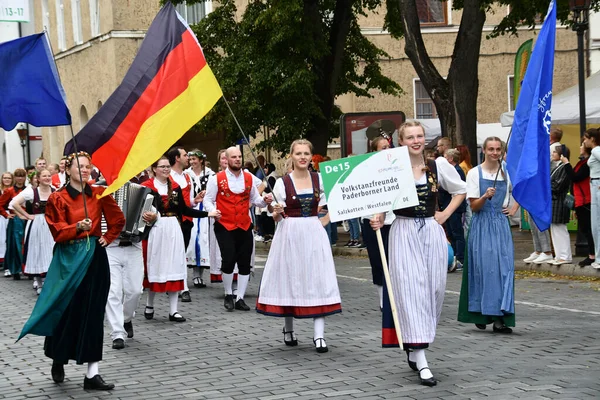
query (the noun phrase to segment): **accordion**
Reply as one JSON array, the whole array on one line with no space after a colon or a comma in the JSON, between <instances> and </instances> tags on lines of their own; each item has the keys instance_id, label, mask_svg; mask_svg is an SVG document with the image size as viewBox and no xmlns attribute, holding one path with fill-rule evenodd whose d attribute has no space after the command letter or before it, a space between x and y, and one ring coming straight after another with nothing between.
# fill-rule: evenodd
<instances>
[{"instance_id":1,"label":"accordion","mask_svg":"<svg viewBox=\"0 0 600 400\"><path fill-rule=\"evenodd\" d=\"M154 199L154 197L151 193L151 189L135 183L127 182L113 194L116 202L125 216L126 222L121 233L120 238L136 242L140 241L146 225L142 218L144 212L151 211Z\"/></svg>"}]
</instances>

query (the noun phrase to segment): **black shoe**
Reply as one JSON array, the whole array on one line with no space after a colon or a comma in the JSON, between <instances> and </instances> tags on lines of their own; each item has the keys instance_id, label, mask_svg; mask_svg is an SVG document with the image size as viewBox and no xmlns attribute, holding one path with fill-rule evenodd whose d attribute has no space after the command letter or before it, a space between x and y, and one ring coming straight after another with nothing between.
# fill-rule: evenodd
<instances>
[{"instance_id":1,"label":"black shoe","mask_svg":"<svg viewBox=\"0 0 600 400\"><path fill-rule=\"evenodd\" d=\"M206 285L202 279L197 277L193 279L193 283L196 288L205 288L206 286Z\"/></svg>"},{"instance_id":2,"label":"black shoe","mask_svg":"<svg viewBox=\"0 0 600 400\"><path fill-rule=\"evenodd\" d=\"M119 338L118 338L114 340L113 341L112 348L115 349L122 349L125 347L125 343L123 339Z\"/></svg>"},{"instance_id":3,"label":"black shoe","mask_svg":"<svg viewBox=\"0 0 600 400\"><path fill-rule=\"evenodd\" d=\"M497 327L494 323L493 330L493 332L497 333L510 334L512 333L512 329L503 324L501 327Z\"/></svg>"},{"instance_id":4,"label":"black shoe","mask_svg":"<svg viewBox=\"0 0 600 400\"><path fill-rule=\"evenodd\" d=\"M319 353L324 353L328 352L328 348L324 338L316 338L318 339L313 339L313 341L315 345L316 351Z\"/></svg>"},{"instance_id":5,"label":"black shoe","mask_svg":"<svg viewBox=\"0 0 600 400\"><path fill-rule=\"evenodd\" d=\"M588 257L587 258L583 260L578 263L579 266L582 267L588 266L595 262L595 260L593 260Z\"/></svg>"},{"instance_id":6,"label":"black shoe","mask_svg":"<svg viewBox=\"0 0 600 400\"><path fill-rule=\"evenodd\" d=\"M21 278L20 273L17 273L13 275L13 280L21 280Z\"/></svg>"},{"instance_id":7,"label":"black shoe","mask_svg":"<svg viewBox=\"0 0 600 400\"><path fill-rule=\"evenodd\" d=\"M173 314L169 314L169 319L170 321L179 322L185 322L186 320L187 319L180 314L181 313L176 312Z\"/></svg>"},{"instance_id":8,"label":"black shoe","mask_svg":"<svg viewBox=\"0 0 600 400\"><path fill-rule=\"evenodd\" d=\"M148 320L153 319L154 313L154 307L146 306L144 312L144 317ZM146 311L148 310L153 310L150 312Z\"/></svg>"},{"instance_id":9,"label":"black shoe","mask_svg":"<svg viewBox=\"0 0 600 400\"><path fill-rule=\"evenodd\" d=\"M124 329L127 333L127 337L129 338L133 338L134 336L134 332L133 328L132 321L128 322L125 322L124 325Z\"/></svg>"},{"instance_id":10,"label":"black shoe","mask_svg":"<svg viewBox=\"0 0 600 400\"><path fill-rule=\"evenodd\" d=\"M425 386L427 386L432 387L437 385L437 380L433 377L425 379L421 378L421 376L419 376L421 384ZM430 369L427 367L425 367L420 370L419 371L419 375L421 371L425 369Z\"/></svg>"},{"instance_id":11,"label":"black shoe","mask_svg":"<svg viewBox=\"0 0 600 400\"><path fill-rule=\"evenodd\" d=\"M475 324L476 327L481 330L485 330L486 329L486 325L484 324Z\"/></svg>"},{"instance_id":12,"label":"black shoe","mask_svg":"<svg viewBox=\"0 0 600 400\"><path fill-rule=\"evenodd\" d=\"M249 311L250 309L250 307L245 303L243 299L240 299L235 302L235 308L236 310Z\"/></svg>"},{"instance_id":13,"label":"black shoe","mask_svg":"<svg viewBox=\"0 0 600 400\"><path fill-rule=\"evenodd\" d=\"M226 295L225 298L224 303L224 307L229 311L233 311L234 307L234 296L232 295Z\"/></svg>"},{"instance_id":14,"label":"black shoe","mask_svg":"<svg viewBox=\"0 0 600 400\"><path fill-rule=\"evenodd\" d=\"M284 335L284 343L288 346L296 346L298 345L298 341L294 334L293 335L294 330L285 332L285 326L282 331ZM286 335L289 334L290 334L291 340L286 340Z\"/></svg>"},{"instance_id":15,"label":"black shoe","mask_svg":"<svg viewBox=\"0 0 600 400\"><path fill-rule=\"evenodd\" d=\"M406 349L408 350L405 350L407 355L407 361L410 368L414 371L419 371L417 366L416 362L410 360L409 353L410 355L410 350Z\"/></svg>"},{"instance_id":16,"label":"black shoe","mask_svg":"<svg viewBox=\"0 0 600 400\"><path fill-rule=\"evenodd\" d=\"M63 364L54 362L51 369L51 374L52 378L55 383L62 383L64 380L65 375L64 370L64 366Z\"/></svg>"},{"instance_id":17,"label":"black shoe","mask_svg":"<svg viewBox=\"0 0 600 400\"><path fill-rule=\"evenodd\" d=\"M189 291L185 291L181 293L181 296L182 302L191 302L191 296Z\"/></svg>"},{"instance_id":18,"label":"black shoe","mask_svg":"<svg viewBox=\"0 0 600 400\"><path fill-rule=\"evenodd\" d=\"M114 389L115 385L111 383L106 383L98 373L92 378L87 378L87 375L84 379L84 390L110 390Z\"/></svg>"}]
</instances>

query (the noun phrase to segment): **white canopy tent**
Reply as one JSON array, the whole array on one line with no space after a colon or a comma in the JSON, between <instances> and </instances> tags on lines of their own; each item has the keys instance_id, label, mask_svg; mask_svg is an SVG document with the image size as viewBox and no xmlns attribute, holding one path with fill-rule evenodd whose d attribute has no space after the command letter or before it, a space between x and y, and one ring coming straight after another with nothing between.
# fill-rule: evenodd
<instances>
[{"instance_id":1,"label":"white canopy tent","mask_svg":"<svg viewBox=\"0 0 600 400\"><path fill-rule=\"evenodd\" d=\"M563 125L574 125L579 124L579 85L575 85L553 96L552 101L552 124ZM600 124L600 70L585 80L586 120L587 124ZM503 126L511 127L514 117L514 111L501 114L500 121Z\"/></svg>"}]
</instances>

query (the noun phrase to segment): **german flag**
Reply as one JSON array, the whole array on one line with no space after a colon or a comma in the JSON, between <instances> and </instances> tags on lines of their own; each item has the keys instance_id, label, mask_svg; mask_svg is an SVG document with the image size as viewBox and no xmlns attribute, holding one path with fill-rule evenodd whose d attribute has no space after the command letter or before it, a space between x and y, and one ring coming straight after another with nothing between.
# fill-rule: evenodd
<instances>
[{"instance_id":1,"label":"german flag","mask_svg":"<svg viewBox=\"0 0 600 400\"><path fill-rule=\"evenodd\" d=\"M101 171L109 186L102 196L112 193L162 155L213 107L222 95L221 89L214 75L206 62L202 49L190 27L169 2L160 11L152 23L131 66L120 85L100 109L65 147L65 154L73 153L75 149L73 143L75 139L78 151L86 151L92 155L92 163Z\"/></svg>"}]
</instances>

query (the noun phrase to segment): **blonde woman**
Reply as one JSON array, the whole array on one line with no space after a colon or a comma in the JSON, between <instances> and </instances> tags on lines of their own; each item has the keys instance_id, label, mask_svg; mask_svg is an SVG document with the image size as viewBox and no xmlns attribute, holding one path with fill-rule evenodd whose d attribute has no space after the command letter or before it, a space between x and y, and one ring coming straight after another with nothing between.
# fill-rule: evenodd
<instances>
[{"instance_id":1,"label":"blonde woman","mask_svg":"<svg viewBox=\"0 0 600 400\"><path fill-rule=\"evenodd\" d=\"M390 229L389 248L389 261L390 275L404 346L408 356L409 367L418 372L421 384L427 386L435 386L437 382L428 366L425 351L434 340L443 304L447 273L448 248L445 234L442 226L465 198L466 184L460 178L456 170L442 157L432 160L425 159L425 131L418 121L408 121L399 127L399 144L407 147L420 205L415 207L395 210L396 218ZM389 301L386 295L384 300L382 340L384 347L398 347ZM443 188L452 195L452 200L443 211L437 211L438 186ZM383 226L385 213L377 215L371 222L371 226L375 231Z\"/></svg>"}]
</instances>

